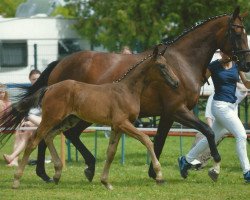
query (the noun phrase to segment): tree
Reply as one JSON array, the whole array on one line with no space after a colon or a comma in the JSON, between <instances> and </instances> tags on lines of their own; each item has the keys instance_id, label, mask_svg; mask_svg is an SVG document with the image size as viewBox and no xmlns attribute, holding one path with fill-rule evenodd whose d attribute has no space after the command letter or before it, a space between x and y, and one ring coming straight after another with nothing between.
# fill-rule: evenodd
<instances>
[{"instance_id":1,"label":"tree","mask_svg":"<svg viewBox=\"0 0 250 200\"><path fill-rule=\"evenodd\" d=\"M76 29L79 31L80 35L87 37L93 45L102 45L110 51L119 51L124 45L128 45L134 50L142 51L156 44L161 42L163 38L172 38L177 36L185 30L197 22L219 14L227 13L231 13L238 4L245 10L249 10L250 6L249 1L239 0L125 0L104 0L100 1L96 0L90 0L72 1L72 0L67 3L65 7L58 8L55 14L63 14L67 16L76 17L77 19ZM248 22L247 26L247 30L250 31L250 25Z\"/></svg>"},{"instance_id":2,"label":"tree","mask_svg":"<svg viewBox=\"0 0 250 200\"><path fill-rule=\"evenodd\" d=\"M1 0L0 5L0 15L2 15L4 17L15 17L16 10L18 6L22 3L26 1L27 0Z\"/></svg>"}]
</instances>

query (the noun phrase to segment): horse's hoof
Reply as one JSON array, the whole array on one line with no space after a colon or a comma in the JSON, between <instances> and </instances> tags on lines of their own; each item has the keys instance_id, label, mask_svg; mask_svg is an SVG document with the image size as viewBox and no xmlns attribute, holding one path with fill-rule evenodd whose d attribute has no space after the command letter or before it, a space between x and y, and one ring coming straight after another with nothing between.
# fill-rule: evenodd
<instances>
[{"instance_id":1,"label":"horse's hoof","mask_svg":"<svg viewBox=\"0 0 250 200\"><path fill-rule=\"evenodd\" d=\"M12 189L18 189L20 185L20 181L18 180L14 180L12 187Z\"/></svg>"},{"instance_id":2,"label":"horse's hoof","mask_svg":"<svg viewBox=\"0 0 250 200\"><path fill-rule=\"evenodd\" d=\"M50 178L46 180L43 180L47 183L53 183L55 181L51 178Z\"/></svg>"},{"instance_id":3,"label":"horse's hoof","mask_svg":"<svg viewBox=\"0 0 250 200\"><path fill-rule=\"evenodd\" d=\"M55 178L54 176L53 180L56 185L58 185L59 181L59 178Z\"/></svg>"},{"instance_id":4,"label":"horse's hoof","mask_svg":"<svg viewBox=\"0 0 250 200\"><path fill-rule=\"evenodd\" d=\"M165 180L163 179L159 180L156 180L157 185L163 185L165 182Z\"/></svg>"},{"instance_id":5,"label":"horse's hoof","mask_svg":"<svg viewBox=\"0 0 250 200\"><path fill-rule=\"evenodd\" d=\"M37 173L37 177L38 175L44 182L49 183L54 182L52 178L51 178L45 173Z\"/></svg>"},{"instance_id":6,"label":"horse's hoof","mask_svg":"<svg viewBox=\"0 0 250 200\"><path fill-rule=\"evenodd\" d=\"M89 182L92 182L95 172L95 168L89 168L89 167L85 169L84 172L85 175Z\"/></svg>"},{"instance_id":7,"label":"horse's hoof","mask_svg":"<svg viewBox=\"0 0 250 200\"><path fill-rule=\"evenodd\" d=\"M208 172L209 177L215 182L218 180L219 175L218 171L217 173L215 169L210 169Z\"/></svg>"},{"instance_id":8,"label":"horse's hoof","mask_svg":"<svg viewBox=\"0 0 250 200\"><path fill-rule=\"evenodd\" d=\"M156 180L156 174L152 167L150 166L149 170L148 171L148 176L153 179Z\"/></svg>"}]
</instances>

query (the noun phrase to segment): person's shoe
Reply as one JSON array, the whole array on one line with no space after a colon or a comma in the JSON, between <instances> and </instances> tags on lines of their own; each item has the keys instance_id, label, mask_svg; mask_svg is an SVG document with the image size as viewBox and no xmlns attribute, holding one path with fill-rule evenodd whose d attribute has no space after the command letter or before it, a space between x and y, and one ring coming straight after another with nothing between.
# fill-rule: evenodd
<instances>
[{"instance_id":1,"label":"person's shoe","mask_svg":"<svg viewBox=\"0 0 250 200\"><path fill-rule=\"evenodd\" d=\"M192 165L186 161L186 160L185 156L182 156L178 158L178 161L180 173L181 175L184 179L187 178L188 174L188 169L190 169Z\"/></svg>"},{"instance_id":2,"label":"person's shoe","mask_svg":"<svg viewBox=\"0 0 250 200\"><path fill-rule=\"evenodd\" d=\"M244 179L246 183L250 183L250 171L249 171L243 175L244 177Z\"/></svg>"}]
</instances>

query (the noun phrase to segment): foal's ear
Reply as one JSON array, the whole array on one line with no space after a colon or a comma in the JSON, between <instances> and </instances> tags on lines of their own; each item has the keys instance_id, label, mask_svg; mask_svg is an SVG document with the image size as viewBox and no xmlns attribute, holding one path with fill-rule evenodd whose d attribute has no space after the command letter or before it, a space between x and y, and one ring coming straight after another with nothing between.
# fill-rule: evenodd
<instances>
[{"instance_id":1,"label":"foal's ear","mask_svg":"<svg viewBox=\"0 0 250 200\"><path fill-rule=\"evenodd\" d=\"M158 47L156 46L153 51L153 57L152 58L156 60L158 56Z\"/></svg>"},{"instance_id":2,"label":"foal's ear","mask_svg":"<svg viewBox=\"0 0 250 200\"><path fill-rule=\"evenodd\" d=\"M241 13L240 17L243 21L245 17L248 16L249 13L247 11L242 14Z\"/></svg>"},{"instance_id":3,"label":"foal's ear","mask_svg":"<svg viewBox=\"0 0 250 200\"><path fill-rule=\"evenodd\" d=\"M232 19L234 20L239 16L240 10L240 8L241 7L237 6L234 11Z\"/></svg>"}]
</instances>

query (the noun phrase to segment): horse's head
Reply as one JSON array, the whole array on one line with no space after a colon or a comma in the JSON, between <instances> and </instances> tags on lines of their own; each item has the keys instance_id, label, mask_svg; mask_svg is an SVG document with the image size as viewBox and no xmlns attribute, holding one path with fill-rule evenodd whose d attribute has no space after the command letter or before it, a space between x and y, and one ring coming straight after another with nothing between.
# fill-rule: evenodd
<instances>
[{"instance_id":1,"label":"horse's head","mask_svg":"<svg viewBox=\"0 0 250 200\"><path fill-rule=\"evenodd\" d=\"M237 63L240 71L242 71L246 72L250 71L250 52L248 44L247 35L245 28L243 24L243 18L247 16L247 12L241 15L239 14L240 10L238 6L230 17L229 17L227 30L225 32L225 36L226 36L222 46L221 47L221 51L227 54L233 60Z\"/></svg>"},{"instance_id":2,"label":"horse's head","mask_svg":"<svg viewBox=\"0 0 250 200\"><path fill-rule=\"evenodd\" d=\"M178 78L172 70L171 68L164 57L162 55L165 53L158 53L158 47L155 47L154 52L153 50L153 55L151 59L151 60L155 66L159 70L161 75L164 79L166 83L167 84L174 89L178 87L179 83L179 79Z\"/></svg>"}]
</instances>

